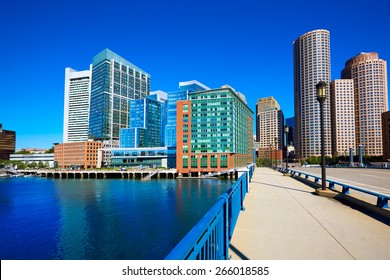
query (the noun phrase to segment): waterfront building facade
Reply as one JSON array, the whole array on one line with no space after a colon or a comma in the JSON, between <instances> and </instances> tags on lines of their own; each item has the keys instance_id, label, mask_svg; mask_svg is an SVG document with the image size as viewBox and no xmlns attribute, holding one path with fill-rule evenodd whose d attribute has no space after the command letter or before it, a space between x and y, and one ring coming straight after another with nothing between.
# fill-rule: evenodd
<instances>
[{"instance_id":1,"label":"waterfront building facade","mask_svg":"<svg viewBox=\"0 0 390 280\"><path fill-rule=\"evenodd\" d=\"M347 156L352 147L356 152L355 129L354 94L354 87L352 79L338 79L331 82L331 86L330 90L331 94L331 109L332 131L332 153L334 156L338 156L342 155Z\"/></svg>"},{"instance_id":2,"label":"waterfront building facade","mask_svg":"<svg viewBox=\"0 0 390 280\"><path fill-rule=\"evenodd\" d=\"M321 156L321 136L320 113L320 106L316 96L316 84L321 81L328 83L327 92L327 98L324 103L324 126L325 154L331 157L331 132L330 109L329 84L331 75L330 66L330 35L329 31L320 29L308 32L299 37L293 44L294 58L294 108L295 114L294 145L297 158L307 158L311 156Z\"/></svg>"},{"instance_id":3,"label":"waterfront building facade","mask_svg":"<svg viewBox=\"0 0 390 280\"><path fill-rule=\"evenodd\" d=\"M378 156L383 155L381 113L388 111L388 93L387 70L387 64L385 60L379 58L377 53L373 52L369 53L361 53L347 61L344 68L341 73L342 79L353 79L354 83L355 128L356 134L356 146L362 145L367 155L374 156Z\"/></svg>"},{"instance_id":4,"label":"waterfront building facade","mask_svg":"<svg viewBox=\"0 0 390 280\"><path fill-rule=\"evenodd\" d=\"M177 102L177 154L176 167L179 173L192 175L201 173L218 172L244 166L254 161L253 150L253 113L246 103L244 96L228 86L216 89L189 93L188 100Z\"/></svg>"},{"instance_id":5,"label":"waterfront building facade","mask_svg":"<svg viewBox=\"0 0 390 280\"><path fill-rule=\"evenodd\" d=\"M272 97L261 98L257 100L256 107L256 137L260 147L264 148L271 145L277 150L284 150L284 117L283 113L280 109L279 103Z\"/></svg>"},{"instance_id":6,"label":"waterfront building facade","mask_svg":"<svg viewBox=\"0 0 390 280\"><path fill-rule=\"evenodd\" d=\"M176 149L173 147L145 147L141 148L118 148L110 150L111 154L111 166L128 167L144 167L155 168L159 167L170 168L175 168L176 164Z\"/></svg>"},{"instance_id":7,"label":"waterfront building facade","mask_svg":"<svg viewBox=\"0 0 390 280\"><path fill-rule=\"evenodd\" d=\"M167 122L165 128L165 145L163 146L170 147L176 147L176 101L187 100L188 93L200 91L209 90L210 88L195 80L191 81L181 82L179 84L179 91L171 92L168 93L167 108Z\"/></svg>"},{"instance_id":8,"label":"waterfront building facade","mask_svg":"<svg viewBox=\"0 0 390 280\"><path fill-rule=\"evenodd\" d=\"M152 147L160 147L164 145L164 132L165 104L165 99L160 95L164 92L158 92L141 99L129 101L129 128L122 128L120 131L120 147L123 148Z\"/></svg>"},{"instance_id":9,"label":"waterfront building facade","mask_svg":"<svg viewBox=\"0 0 390 280\"><path fill-rule=\"evenodd\" d=\"M16 133L15 131L5 130L2 128L2 124L0 122L0 160L9 160L11 154L15 153L16 137Z\"/></svg>"},{"instance_id":10,"label":"waterfront building facade","mask_svg":"<svg viewBox=\"0 0 390 280\"><path fill-rule=\"evenodd\" d=\"M54 146L54 159L56 163L59 168L81 168L85 169L94 168L98 166L98 150L102 148L102 143L95 141L85 141L83 142L74 142L58 144Z\"/></svg>"},{"instance_id":11,"label":"waterfront building facade","mask_svg":"<svg viewBox=\"0 0 390 280\"><path fill-rule=\"evenodd\" d=\"M383 146L383 160L386 161L390 161L390 111L389 111L382 113L382 128Z\"/></svg>"},{"instance_id":12,"label":"waterfront building facade","mask_svg":"<svg viewBox=\"0 0 390 280\"><path fill-rule=\"evenodd\" d=\"M64 107L63 141L64 143L71 142L80 142L88 140L89 114L90 107L91 73L91 69L92 65L90 65L90 69L83 71L77 71L70 68L65 68Z\"/></svg>"},{"instance_id":13,"label":"waterfront building facade","mask_svg":"<svg viewBox=\"0 0 390 280\"><path fill-rule=\"evenodd\" d=\"M29 153L27 154L11 154L10 156L10 160L13 161L19 161L24 163L27 164L35 163L37 167L40 163L41 164L46 167L51 168L55 167L54 162L54 153Z\"/></svg>"},{"instance_id":14,"label":"waterfront building facade","mask_svg":"<svg viewBox=\"0 0 390 280\"><path fill-rule=\"evenodd\" d=\"M103 50L93 58L92 69L91 96L90 110L89 133L91 138L112 141L119 141L120 129L129 127L129 101L144 98L149 95L150 89L150 75L144 71L108 49Z\"/></svg>"}]
</instances>

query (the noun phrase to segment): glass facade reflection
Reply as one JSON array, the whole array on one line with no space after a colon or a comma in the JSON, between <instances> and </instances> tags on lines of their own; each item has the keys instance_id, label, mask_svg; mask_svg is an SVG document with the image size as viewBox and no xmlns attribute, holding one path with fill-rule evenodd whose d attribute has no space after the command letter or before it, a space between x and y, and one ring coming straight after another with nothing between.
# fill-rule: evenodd
<instances>
[{"instance_id":1,"label":"glass facade reflection","mask_svg":"<svg viewBox=\"0 0 390 280\"><path fill-rule=\"evenodd\" d=\"M175 168L176 162L176 148L160 147L149 147L145 148L127 148L111 149L111 166L120 166L139 167L139 166L155 168L156 167Z\"/></svg>"},{"instance_id":2,"label":"glass facade reflection","mask_svg":"<svg viewBox=\"0 0 390 280\"><path fill-rule=\"evenodd\" d=\"M143 98L149 95L150 87L150 75L113 52L109 49L105 49L93 58L91 90L90 116L89 125L89 136L96 139L119 140L120 129L129 127L129 101Z\"/></svg>"}]
</instances>

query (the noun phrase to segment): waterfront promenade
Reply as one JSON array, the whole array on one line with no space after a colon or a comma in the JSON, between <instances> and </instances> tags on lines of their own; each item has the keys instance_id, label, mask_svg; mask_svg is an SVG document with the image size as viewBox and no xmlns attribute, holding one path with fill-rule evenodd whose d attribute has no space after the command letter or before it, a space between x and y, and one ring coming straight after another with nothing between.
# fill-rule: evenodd
<instances>
[{"instance_id":1,"label":"waterfront promenade","mask_svg":"<svg viewBox=\"0 0 390 280\"><path fill-rule=\"evenodd\" d=\"M232 238L229 252L233 260L249 259L258 260L344 260L354 259L363 260L379 259L390 260L390 221L379 218L344 204L332 198L321 197L313 194L315 189L297 180L267 168L257 168L250 184L250 191L244 202L246 211L241 212Z\"/></svg>"}]
</instances>

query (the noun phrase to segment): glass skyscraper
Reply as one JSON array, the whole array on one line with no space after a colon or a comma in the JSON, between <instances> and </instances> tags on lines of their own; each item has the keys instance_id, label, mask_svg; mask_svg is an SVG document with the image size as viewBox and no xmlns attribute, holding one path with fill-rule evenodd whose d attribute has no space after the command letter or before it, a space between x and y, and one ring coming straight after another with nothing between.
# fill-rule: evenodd
<instances>
[{"instance_id":1,"label":"glass skyscraper","mask_svg":"<svg viewBox=\"0 0 390 280\"><path fill-rule=\"evenodd\" d=\"M195 80L191 80L193 81L181 82L179 84L179 91L173 92L168 93L167 110L167 123L165 127L165 147L175 147L176 145L176 102L182 100L187 100L188 93L207 90L211 89Z\"/></svg>"},{"instance_id":2,"label":"glass skyscraper","mask_svg":"<svg viewBox=\"0 0 390 280\"><path fill-rule=\"evenodd\" d=\"M158 94L152 94L142 99L129 101L129 107L130 111L129 116L129 128L124 128L120 130L120 148L127 148L150 147L159 147L163 146L163 126L165 114L165 100Z\"/></svg>"},{"instance_id":3,"label":"glass skyscraper","mask_svg":"<svg viewBox=\"0 0 390 280\"><path fill-rule=\"evenodd\" d=\"M90 107L89 136L95 139L110 140L108 141L119 140L120 129L129 127L129 101L132 100L145 98L149 94L150 88L150 75L144 71L108 49L103 50L93 58L92 69L91 98Z\"/></svg>"}]
</instances>

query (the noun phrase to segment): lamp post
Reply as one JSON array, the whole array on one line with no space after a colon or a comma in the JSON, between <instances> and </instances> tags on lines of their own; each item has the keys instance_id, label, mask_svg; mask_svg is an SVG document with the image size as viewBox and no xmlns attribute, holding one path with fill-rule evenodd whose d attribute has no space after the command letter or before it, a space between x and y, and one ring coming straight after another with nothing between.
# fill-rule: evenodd
<instances>
[{"instance_id":1,"label":"lamp post","mask_svg":"<svg viewBox=\"0 0 390 280\"><path fill-rule=\"evenodd\" d=\"M320 81L316 86L317 101L319 102L320 106L320 111L321 131L321 161L322 181L322 190L326 190L326 177L325 156L324 135L324 103L326 99L326 91L327 83L323 81Z\"/></svg>"},{"instance_id":2,"label":"lamp post","mask_svg":"<svg viewBox=\"0 0 390 280\"><path fill-rule=\"evenodd\" d=\"M287 150L288 143L287 136L288 138L289 128L287 124L286 124L284 128L284 130L286 137L286 154L285 158L286 164L286 172L284 173L288 174L288 148Z\"/></svg>"},{"instance_id":3,"label":"lamp post","mask_svg":"<svg viewBox=\"0 0 390 280\"><path fill-rule=\"evenodd\" d=\"M277 163L278 159L277 154L277 142L278 138L276 137L274 138L275 142L275 172L277 169Z\"/></svg>"}]
</instances>

